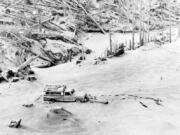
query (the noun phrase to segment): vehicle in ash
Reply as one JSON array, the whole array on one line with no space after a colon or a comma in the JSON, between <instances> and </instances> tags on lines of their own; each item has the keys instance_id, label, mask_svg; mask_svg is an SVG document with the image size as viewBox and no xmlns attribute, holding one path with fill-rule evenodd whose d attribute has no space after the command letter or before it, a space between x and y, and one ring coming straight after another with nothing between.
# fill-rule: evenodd
<instances>
[{"instance_id":1,"label":"vehicle in ash","mask_svg":"<svg viewBox=\"0 0 180 135\"><path fill-rule=\"evenodd\" d=\"M86 95L88 94L78 94L78 95L76 94L74 89L70 90L71 91L68 91L66 86L64 84L63 86L59 85L46 85L45 90L44 89L45 95L44 93L43 99L44 101L59 102L88 102L89 100L88 96Z\"/></svg>"}]
</instances>

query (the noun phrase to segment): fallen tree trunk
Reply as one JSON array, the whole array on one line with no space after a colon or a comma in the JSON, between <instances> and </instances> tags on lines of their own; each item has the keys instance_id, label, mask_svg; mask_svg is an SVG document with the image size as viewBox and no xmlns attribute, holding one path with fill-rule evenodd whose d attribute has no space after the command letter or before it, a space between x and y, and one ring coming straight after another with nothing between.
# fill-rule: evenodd
<instances>
[{"instance_id":1,"label":"fallen tree trunk","mask_svg":"<svg viewBox=\"0 0 180 135\"><path fill-rule=\"evenodd\" d=\"M19 71L25 68L26 67L37 58L40 56L35 56L37 57L33 57L29 59L17 68L17 71Z\"/></svg>"},{"instance_id":2,"label":"fallen tree trunk","mask_svg":"<svg viewBox=\"0 0 180 135\"><path fill-rule=\"evenodd\" d=\"M60 40L64 42L74 44L79 46L80 44L76 42L78 41L75 41L75 39L65 36L59 33L55 33L51 34L53 33L43 34L39 33L35 33L31 35L31 38L35 40L38 40L46 38L47 39L48 38L49 39L56 40Z\"/></svg>"},{"instance_id":3,"label":"fallen tree trunk","mask_svg":"<svg viewBox=\"0 0 180 135\"><path fill-rule=\"evenodd\" d=\"M79 1L73 0L84 12L93 22L97 25L104 35L105 34L107 33L104 31L104 30L97 22L86 10L80 3L77 2Z\"/></svg>"}]
</instances>

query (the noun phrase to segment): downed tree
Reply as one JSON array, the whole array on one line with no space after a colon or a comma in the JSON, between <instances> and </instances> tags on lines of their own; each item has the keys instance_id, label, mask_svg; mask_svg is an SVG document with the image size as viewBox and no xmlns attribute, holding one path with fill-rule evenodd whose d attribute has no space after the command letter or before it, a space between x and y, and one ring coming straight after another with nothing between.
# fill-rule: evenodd
<instances>
[{"instance_id":1,"label":"downed tree","mask_svg":"<svg viewBox=\"0 0 180 135\"><path fill-rule=\"evenodd\" d=\"M98 23L86 10L78 1L74 0L73 0L85 13L98 27L102 32L104 35L106 33L100 25L99 23L98 25Z\"/></svg>"},{"instance_id":2,"label":"downed tree","mask_svg":"<svg viewBox=\"0 0 180 135\"><path fill-rule=\"evenodd\" d=\"M35 56L37 57L32 57L28 59L28 60L18 67L16 71L20 71L29 65L30 65L31 61L32 62L40 56Z\"/></svg>"}]
</instances>

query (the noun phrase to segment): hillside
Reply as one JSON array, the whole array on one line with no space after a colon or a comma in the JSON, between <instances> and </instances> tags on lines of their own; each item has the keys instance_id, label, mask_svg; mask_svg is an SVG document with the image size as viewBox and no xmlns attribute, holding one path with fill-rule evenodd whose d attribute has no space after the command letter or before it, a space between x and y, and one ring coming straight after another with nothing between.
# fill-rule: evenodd
<instances>
[{"instance_id":1,"label":"hillside","mask_svg":"<svg viewBox=\"0 0 180 135\"><path fill-rule=\"evenodd\" d=\"M33 1L29 0L23 1L22 0L16 1L1 1L0 4L1 9L0 16L0 26L1 50L0 54L3 59L0 60L1 64L0 68L4 69L6 67L10 64L14 67L24 62L28 59L34 56L39 56L34 65L41 67L46 67L56 65L60 63L64 63L68 61L71 50L74 54L72 57L76 56L82 52L82 48L81 37L88 32L101 32L105 34L106 32L135 33L140 33L140 44L142 44L147 36L149 36L149 31L162 29L169 27L176 26L179 22L179 4L174 1L169 2L165 1L151 1L148 3L144 1L139 2L134 0L130 0L126 2L121 0L112 2L110 1L83 1L69 0L65 2L63 1L47 1L37 0ZM6 49L11 47L11 51ZM132 45L134 42L132 39Z\"/></svg>"},{"instance_id":2,"label":"hillside","mask_svg":"<svg viewBox=\"0 0 180 135\"><path fill-rule=\"evenodd\" d=\"M180 101L180 86L179 82L180 78L180 32L179 24L180 20L180 1L172 0L77 0L0 0L0 107L0 135L99 135L178 135L180 132L180 110L178 106Z\"/></svg>"},{"instance_id":3,"label":"hillside","mask_svg":"<svg viewBox=\"0 0 180 135\"><path fill-rule=\"evenodd\" d=\"M68 134L85 135L110 134L114 135L119 134L125 135L136 134L151 135L168 134L175 135L179 133L179 123L178 125L179 112L178 105L179 101L178 97L179 82L180 76L178 75L179 71L179 41L176 41L175 43L161 47L151 45L135 51L130 51L123 57L119 58L109 59L107 63L103 65L91 65L92 61L91 57L80 67L75 65L74 62L61 65L47 69L34 69L37 73L38 81L33 83L23 81L19 83L1 84L0 86L1 94L0 96L1 112L0 122L1 134L17 135L22 134L31 135L32 133L36 135L52 134L54 135L59 134L70 135ZM82 92L90 93L93 95L104 95L109 101L109 105L105 105L89 103L60 103L48 104L42 102L43 86L46 84L65 84ZM73 114L73 116L69 116L66 121L61 121L58 117L51 114L49 118L46 117L51 108L62 106ZM22 118L23 129L10 129L7 127L9 120ZM34 103L34 108L24 108L21 104ZM161 102L155 102L158 98Z\"/></svg>"}]
</instances>

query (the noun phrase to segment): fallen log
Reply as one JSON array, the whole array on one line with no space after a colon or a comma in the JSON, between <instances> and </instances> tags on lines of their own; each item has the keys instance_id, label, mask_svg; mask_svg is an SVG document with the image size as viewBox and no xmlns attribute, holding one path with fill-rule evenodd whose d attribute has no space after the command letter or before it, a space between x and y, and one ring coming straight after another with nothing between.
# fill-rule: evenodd
<instances>
[{"instance_id":1,"label":"fallen log","mask_svg":"<svg viewBox=\"0 0 180 135\"><path fill-rule=\"evenodd\" d=\"M33 33L31 36L32 39L36 40L45 39L45 38L48 39L56 40L60 40L64 42L74 44L80 46L79 42L78 44L77 41L73 38L71 38L59 33L52 33L54 34L50 33L46 34L37 33Z\"/></svg>"},{"instance_id":2,"label":"fallen log","mask_svg":"<svg viewBox=\"0 0 180 135\"><path fill-rule=\"evenodd\" d=\"M100 24L97 23L97 22L86 10L78 1L74 0L73 0L84 12L93 22L97 25L102 32L103 34L107 34L106 33L102 27L101 28Z\"/></svg>"},{"instance_id":3,"label":"fallen log","mask_svg":"<svg viewBox=\"0 0 180 135\"><path fill-rule=\"evenodd\" d=\"M89 99L90 103L98 103L105 104L109 104L108 100L101 100Z\"/></svg>"},{"instance_id":4,"label":"fallen log","mask_svg":"<svg viewBox=\"0 0 180 135\"><path fill-rule=\"evenodd\" d=\"M35 56L37 57L33 57L29 59L17 68L17 71L19 71L25 68L26 67L37 58L40 56Z\"/></svg>"},{"instance_id":5,"label":"fallen log","mask_svg":"<svg viewBox=\"0 0 180 135\"><path fill-rule=\"evenodd\" d=\"M34 52L30 50L27 51L29 52L35 56L37 56L41 59L48 62L52 65L56 64L55 63L54 61L49 58L47 58L43 56L41 56ZM44 52L43 49L42 51Z\"/></svg>"}]
</instances>

